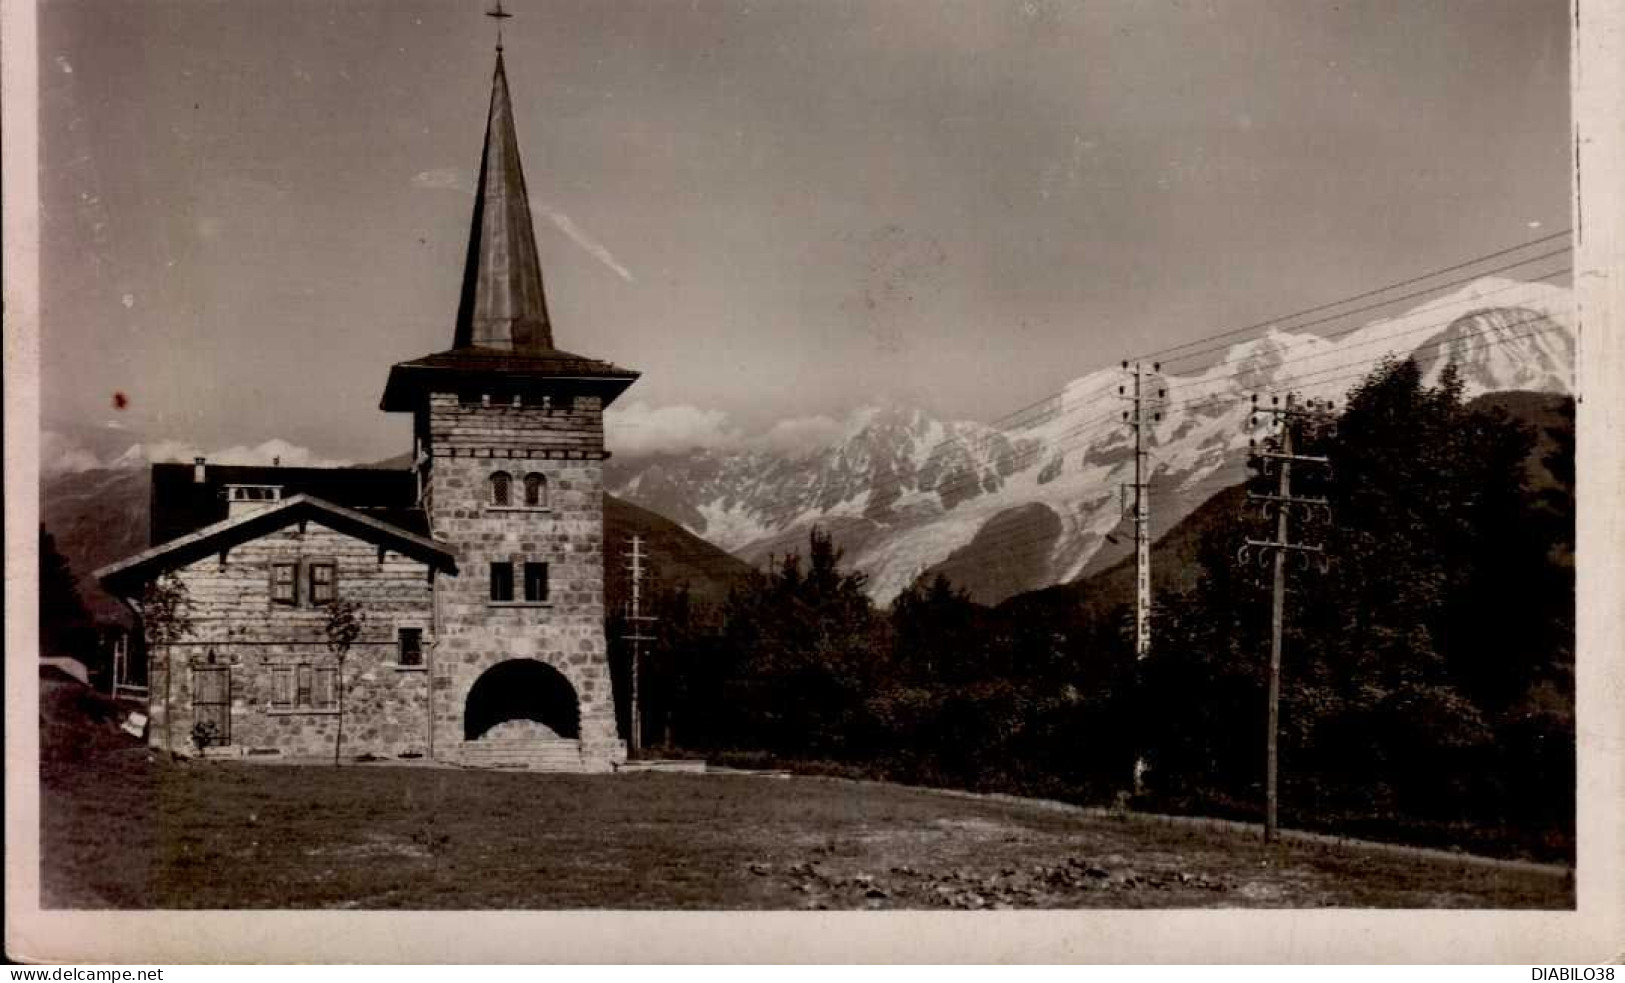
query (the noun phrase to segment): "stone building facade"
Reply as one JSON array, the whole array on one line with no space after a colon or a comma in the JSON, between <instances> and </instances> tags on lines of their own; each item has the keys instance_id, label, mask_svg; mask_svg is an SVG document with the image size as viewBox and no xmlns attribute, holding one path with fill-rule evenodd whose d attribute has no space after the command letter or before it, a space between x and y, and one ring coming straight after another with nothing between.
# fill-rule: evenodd
<instances>
[{"instance_id":1,"label":"stone building facade","mask_svg":"<svg viewBox=\"0 0 1625 983\"><path fill-rule=\"evenodd\" d=\"M138 608L153 583L182 584L193 611L189 632L150 651L151 743L182 752L212 741L216 753L331 754L342 713L346 753L596 771L625 760L625 746L617 733L604 627L603 412L637 377L636 372L555 348L499 47L452 348L392 367L381 408L413 416L414 447L410 472L227 467L154 466L153 548L97 573L105 585ZM330 603L340 598L355 602L364 627L341 667L326 634Z\"/></svg>"}]
</instances>

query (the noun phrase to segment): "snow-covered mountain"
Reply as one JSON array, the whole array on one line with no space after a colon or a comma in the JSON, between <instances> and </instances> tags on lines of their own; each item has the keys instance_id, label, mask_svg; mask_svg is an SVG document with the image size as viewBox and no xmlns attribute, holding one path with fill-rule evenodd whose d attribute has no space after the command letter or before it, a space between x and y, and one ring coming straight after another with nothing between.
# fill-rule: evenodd
<instances>
[{"instance_id":1,"label":"snow-covered mountain","mask_svg":"<svg viewBox=\"0 0 1625 983\"><path fill-rule=\"evenodd\" d=\"M1132 434L1122 422L1124 373L1116 366L1077 378L1055 396L998 427L969 421L945 422L897 405L862 409L851 414L841 437L816 451L790 456L755 449L687 451L668 455L619 455L609 463L608 491L674 519L695 533L752 562L804 546L806 531L814 523L832 531L851 563L869 575L872 595L885 602L920 575L942 570L984 602L1070 579L1122 555L1120 488L1133 477ZM1301 331L1268 330L1228 345L1222 340L1174 351L1149 388L1166 391L1161 420L1151 429L1153 534L1160 533L1221 488L1242 479L1250 395L1287 393L1339 400L1386 355L1413 356L1433 382L1450 362L1459 368L1469 396L1496 390L1572 391L1575 343L1571 293L1547 284L1485 278L1407 312L1350 328L1330 324Z\"/></svg>"}]
</instances>

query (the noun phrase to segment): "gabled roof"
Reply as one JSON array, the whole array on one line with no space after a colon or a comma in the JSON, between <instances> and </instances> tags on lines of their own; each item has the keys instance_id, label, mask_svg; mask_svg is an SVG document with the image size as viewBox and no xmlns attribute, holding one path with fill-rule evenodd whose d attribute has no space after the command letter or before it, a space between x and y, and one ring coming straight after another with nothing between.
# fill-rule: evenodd
<instances>
[{"instance_id":1,"label":"gabled roof","mask_svg":"<svg viewBox=\"0 0 1625 983\"><path fill-rule=\"evenodd\" d=\"M403 529L357 511L310 496L301 494L244 514L217 522L95 571L94 576L114 594L137 586L168 570L300 521L313 519L333 529L387 547L440 568L455 570L456 552L444 543Z\"/></svg>"},{"instance_id":2,"label":"gabled roof","mask_svg":"<svg viewBox=\"0 0 1625 983\"><path fill-rule=\"evenodd\" d=\"M158 545L228 518L229 512L227 485L264 485L280 487L283 499L302 494L359 511L419 535L428 533L426 517L417 506L418 485L414 473L404 468L368 468L346 467L324 468L206 464L200 482L192 464L158 463L151 467L150 545Z\"/></svg>"}]
</instances>

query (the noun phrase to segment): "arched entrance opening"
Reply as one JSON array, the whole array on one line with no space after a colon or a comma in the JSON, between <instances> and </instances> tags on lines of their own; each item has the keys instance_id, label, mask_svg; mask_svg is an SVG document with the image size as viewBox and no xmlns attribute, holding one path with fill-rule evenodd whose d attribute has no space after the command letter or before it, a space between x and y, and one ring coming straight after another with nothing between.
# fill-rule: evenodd
<instances>
[{"instance_id":1,"label":"arched entrance opening","mask_svg":"<svg viewBox=\"0 0 1625 983\"><path fill-rule=\"evenodd\" d=\"M465 740L476 740L507 722L532 721L545 727L560 738L578 739L580 730L579 702L575 690L565 676L548 664L528 659L517 659L497 664L482 674L470 689L465 705L464 720Z\"/></svg>"}]
</instances>

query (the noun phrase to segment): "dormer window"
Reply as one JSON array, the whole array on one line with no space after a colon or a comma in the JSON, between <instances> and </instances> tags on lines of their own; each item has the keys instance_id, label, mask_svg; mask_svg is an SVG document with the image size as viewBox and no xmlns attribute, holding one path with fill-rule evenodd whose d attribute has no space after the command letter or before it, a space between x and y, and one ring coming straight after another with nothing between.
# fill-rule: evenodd
<instances>
[{"instance_id":1,"label":"dormer window","mask_svg":"<svg viewBox=\"0 0 1625 983\"><path fill-rule=\"evenodd\" d=\"M227 514L231 516L268 507L282 499L282 487L275 485L227 485L224 490L227 503Z\"/></svg>"},{"instance_id":2,"label":"dormer window","mask_svg":"<svg viewBox=\"0 0 1625 983\"><path fill-rule=\"evenodd\" d=\"M511 476L506 472L499 471L490 476L490 501L493 506L506 507L511 505Z\"/></svg>"},{"instance_id":3,"label":"dormer window","mask_svg":"<svg viewBox=\"0 0 1625 983\"><path fill-rule=\"evenodd\" d=\"M548 504L547 484L546 477L540 473L532 472L525 475L524 480L524 503L526 507L537 508L545 508Z\"/></svg>"}]
</instances>

